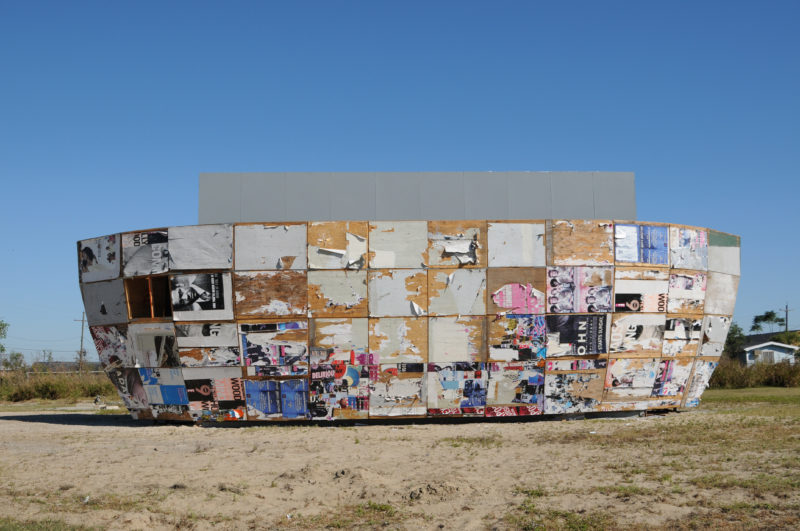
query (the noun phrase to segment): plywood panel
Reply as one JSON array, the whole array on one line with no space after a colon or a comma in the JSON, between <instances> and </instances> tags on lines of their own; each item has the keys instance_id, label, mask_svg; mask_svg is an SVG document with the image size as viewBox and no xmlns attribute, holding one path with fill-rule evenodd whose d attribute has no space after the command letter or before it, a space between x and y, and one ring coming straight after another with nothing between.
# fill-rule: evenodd
<instances>
[{"instance_id":1,"label":"plywood panel","mask_svg":"<svg viewBox=\"0 0 800 531\"><path fill-rule=\"evenodd\" d=\"M535 362L516 361L512 362L487 363L488 378L487 383L486 416L504 416L537 415L542 413L544 408L544 370L537 366Z\"/></svg>"},{"instance_id":2,"label":"plywood panel","mask_svg":"<svg viewBox=\"0 0 800 531\"><path fill-rule=\"evenodd\" d=\"M609 353L627 357L659 357L662 351L666 314L618 314L614 314L609 347Z\"/></svg>"},{"instance_id":3,"label":"plywood panel","mask_svg":"<svg viewBox=\"0 0 800 531\"><path fill-rule=\"evenodd\" d=\"M709 242L709 271L713 271L737 276L740 275L740 237L716 231L708 230Z\"/></svg>"},{"instance_id":4,"label":"plywood panel","mask_svg":"<svg viewBox=\"0 0 800 531\"><path fill-rule=\"evenodd\" d=\"M657 374L651 396L658 397L672 396L679 397L683 394L695 360L691 358L675 358L660 361Z\"/></svg>"},{"instance_id":5,"label":"plywood panel","mask_svg":"<svg viewBox=\"0 0 800 531\"><path fill-rule=\"evenodd\" d=\"M323 318L323 319L310 319L310 334L311 360L312 364L328 364L334 362L343 362L355 365L368 364L375 364L369 355L368 324L368 318Z\"/></svg>"},{"instance_id":6,"label":"plywood panel","mask_svg":"<svg viewBox=\"0 0 800 531\"><path fill-rule=\"evenodd\" d=\"M445 364L429 363L427 373L427 415L438 416L458 415L465 416L483 416L486 400L486 373L483 363L453 363Z\"/></svg>"},{"instance_id":7,"label":"plywood panel","mask_svg":"<svg viewBox=\"0 0 800 531\"><path fill-rule=\"evenodd\" d=\"M708 270L708 238L707 231L699 229L677 226L670 226L670 258L671 266L675 268L687 269L704 270Z\"/></svg>"},{"instance_id":8,"label":"plywood panel","mask_svg":"<svg viewBox=\"0 0 800 531\"><path fill-rule=\"evenodd\" d=\"M487 263L486 221L428 221L428 263L430 267L485 267Z\"/></svg>"},{"instance_id":9,"label":"plywood panel","mask_svg":"<svg viewBox=\"0 0 800 531\"><path fill-rule=\"evenodd\" d=\"M367 271L332 270L308 271L308 299L310 315L314 317L368 317L367 280Z\"/></svg>"},{"instance_id":10,"label":"plywood panel","mask_svg":"<svg viewBox=\"0 0 800 531\"><path fill-rule=\"evenodd\" d=\"M330 221L328 222L313 222L308 224L308 269L361 269L366 267L367 241L369 229L366 221Z\"/></svg>"},{"instance_id":11,"label":"plywood panel","mask_svg":"<svg viewBox=\"0 0 800 531\"><path fill-rule=\"evenodd\" d=\"M614 312L623 312L663 313L667 311L667 306L669 286L669 273L667 269L617 267L614 272L615 279L614 292Z\"/></svg>"},{"instance_id":12,"label":"plywood panel","mask_svg":"<svg viewBox=\"0 0 800 531\"><path fill-rule=\"evenodd\" d=\"M706 294L705 313L710 314L729 315L733 315L734 311L739 281L739 277L716 272L710 272L708 276L708 281Z\"/></svg>"},{"instance_id":13,"label":"plywood panel","mask_svg":"<svg viewBox=\"0 0 800 531\"><path fill-rule=\"evenodd\" d=\"M381 364L377 379L370 388L369 417L422 416L426 415L425 372L425 366L421 364Z\"/></svg>"},{"instance_id":14,"label":"plywood panel","mask_svg":"<svg viewBox=\"0 0 800 531\"><path fill-rule=\"evenodd\" d=\"M398 318L370 318L369 323L369 352L376 357L375 361L379 363L428 363L428 318L421 318L402 317Z\"/></svg>"},{"instance_id":15,"label":"plywood panel","mask_svg":"<svg viewBox=\"0 0 800 531\"><path fill-rule=\"evenodd\" d=\"M114 326L94 326L90 327L90 333L94 342L99 359L103 369L115 367L133 366L135 363L135 358L131 356L127 349L127 325L122 324Z\"/></svg>"},{"instance_id":16,"label":"plywood panel","mask_svg":"<svg viewBox=\"0 0 800 531\"><path fill-rule=\"evenodd\" d=\"M291 374L306 373L309 362L308 341L309 337L308 322L302 318L297 320L277 320L260 323L244 323L239 325L243 349L242 356L243 364L248 367L285 366L290 366L299 368L291 371L283 371ZM254 371L258 374L265 374L265 371ZM267 371L267 373L273 373L282 371Z\"/></svg>"},{"instance_id":17,"label":"plywood panel","mask_svg":"<svg viewBox=\"0 0 800 531\"><path fill-rule=\"evenodd\" d=\"M175 338L175 332L173 323L133 323L128 326L128 341L127 348L135 358L137 367L157 368L162 367L180 367L180 359Z\"/></svg>"},{"instance_id":18,"label":"plywood panel","mask_svg":"<svg viewBox=\"0 0 800 531\"><path fill-rule=\"evenodd\" d=\"M572 373L545 374L544 401L544 414L563 414L588 412L597 410L603 397L604 385L603 371L585 371Z\"/></svg>"},{"instance_id":19,"label":"plywood panel","mask_svg":"<svg viewBox=\"0 0 800 531\"><path fill-rule=\"evenodd\" d=\"M718 357L722 355L729 329L731 325L731 318L727 316L706 315L703 320L703 330L702 345L700 351L700 356Z\"/></svg>"},{"instance_id":20,"label":"plywood panel","mask_svg":"<svg viewBox=\"0 0 800 531\"><path fill-rule=\"evenodd\" d=\"M236 318L252 318L275 317L287 315L307 315L307 280L305 271L255 271L251 272L234 272L234 297L236 304Z\"/></svg>"},{"instance_id":21,"label":"plywood panel","mask_svg":"<svg viewBox=\"0 0 800 531\"><path fill-rule=\"evenodd\" d=\"M543 365L546 354L547 334L544 315L517 315L507 314L488 319L488 361L493 362L522 361L531 361L537 364Z\"/></svg>"},{"instance_id":22,"label":"plywood panel","mask_svg":"<svg viewBox=\"0 0 800 531\"><path fill-rule=\"evenodd\" d=\"M614 229L615 237L615 259L617 264L634 264L668 266L669 262L669 227L665 225L615 223Z\"/></svg>"},{"instance_id":23,"label":"plywood panel","mask_svg":"<svg viewBox=\"0 0 800 531\"><path fill-rule=\"evenodd\" d=\"M379 317L403 316L418 317L428 313L427 271L415 269L395 269L393 270L385 270L369 271L368 279L369 313L371 317Z\"/></svg>"},{"instance_id":24,"label":"plywood panel","mask_svg":"<svg viewBox=\"0 0 800 531\"><path fill-rule=\"evenodd\" d=\"M220 224L218 225L203 225L176 227L169 227L168 232L168 241L171 270L231 269L233 257L233 226L229 224Z\"/></svg>"},{"instance_id":25,"label":"plywood panel","mask_svg":"<svg viewBox=\"0 0 800 531\"><path fill-rule=\"evenodd\" d=\"M213 272L213 273L179 274L170 276L170 284L173 318L177 321L217 320L228 320L233 319L232 285L230 273Z\"/></svg>"},{"instance_id":26,"label":"plywood panel","mask_svg":"<svg viewBox=\"0 0 800 531\"><path fill-rule=\"evenodd\" d=\"M545 312L546 274L546 269L542 267L532 268L510 268L488 268L487 273L487 282L488 290L487 305L489 314L502 314L506 313L519 314L541 314Z\"/></svg>"},{"instance_id":27,"label":"plywood panel","mask_svg":"<svg viewBox=\"0 0 800 531\"><path fill-rule=\"evenodd\" d=\"M614 242L613 223L609 220L554 220L549 222L550 228L548 232L549 239L547 243L551 253L552 259L548 260L549 264L561 266L590 265L614 265Z\"/></svg>"},{"instance_id":28,"label":"plywood panel","mask_svg":"<svg viewBox=\"0 0 800 531\"><path fill-rule=\"evenodd\" d=\"M662 353L662 357L688 356L692 356L696 355L701 337L702 325L702 319L696 315L669 315L666 320Z\"/></svg>"},{"instance_id":29,"label":"plywood panel","mask_svg":"<svg viewBox=\"0 0 800 531\"><path fill-rule=\"evenodd\" d=\"M458 362L484 362L486 357L485 344L485 318L481 316L463 316L459 317L429 317L429 361L435 363Z\"/></svg>"},{"instance_id":30,"label":"plywood panel","mask_svg":"<svg viewBox=\"0 0 800 531\"><path fill-rule=\"evenodd\" d=\"M182 367L201 367L224 366L241 366L240 351L238 347L195 347L193 348L179 348L179 354Z\"/></svg>"},{"instance_id":31,"label":"plywood panel","mask_svg":"<svg viewBox=\"0 0 800 531\"><path fill-rule=\"evenodd\" d=\"M581 315L546 315L547 335L547 358L567 356L580 356L604 354L608 353L608 343L610 314L598 314L592 315L585 314Z\"/></svg>"},{"instance_id":32,"label":"plywood panel","mask_svg":"<svg viewBox=\"0 0 800 531\"><path fill-rule=\"evenodd\" d=\"M166 229L121 234L122 261L123 275L127 277L158 274L167 272L169 267L168 233Z\"/></svg>"},{"instance_id":33,"label":"plywood panel","mask_svg":"<svg viewBox=\"0 0 800 531\"><path fill-rule=\"evenodd\" d=\"M120 276L120 240L118 234L89 239L78 242L78 254L80 282L91 282L115 279Z\"/></svg>"},{"instance_id":34,"label":"plywood panel","mask_svg":"<svg viewBox=\"0 0 800 531\"><path fill-rule=\"evenodd\" d=\"M701 395L705 390L714 371L718 365L718 361L714 359L697 359L695 362L691 379L685 394L685 402L684 407L695 407L699 405Z\"/></svg>"},{"instance_id":35,"label":"plywood panel","mask_svg":"<svg viewBox=\"0 0 800 531\"><path fill-rule=\"evenodd\" d=\"M436 269L428 272L428 293L429 299L428 310L430 315L483 315L486 311L486 269Z\"/></svg>"},{"instance_id":36,"label":"plywood panel","mask_svg":"<svg viewBox=\"0 0 800 531\"><path fill-rule=\"evenodd\" d=\"M116 324L127 323L128 315L124 287L122 278L108 281L82 284L81 289L87 321L90 326L97 325Z\"/></svg>"},{"instance_id":37,"label":"plywood panel","mask_svg":"<svg viewBox=\"0 0 800 531\"><path fill-rule=\"evenodd\" d=\"M307 225L303 223L288 223L284 224L256 224L236 225L235 230L235 270L281 270L285 269L300 270L306 269L307 261Z\"/></svg>"},{"instance_id":38,"label":"plywood panel","mask_svg":"<svg viewBox=\"0 0 800 531\"><path fill-rule=\"evenodd\" d=\"M605 383L606 393L604 398L612 400L618 399L629 400L637 398L649 398L655 381L657 369L660 361L658 358L610 358Z\"/></svg>"},{"instance_id":39,"label":"plywood panel","mask_svg":"<svg viewBox=\"0 0 800 531\"><path fill-rule=\"evenodd\" d=\"M547 267L547 303L546 308L549 313L583 313L608 312L612 311L613 267L566 267Z\"/></svg>"},{"instance_id":40,"label":"plywood panel","mask_svg":"<svg viewBox=\"0 0 800 531\"><path fill-rule=\"evenodd\" d=\"M681 270L673 269L670 275L668 301L668 313L694 314L701 315L703 314L707 288L707 273L701 271L689 270Z\"/></svg>"},{"instance_id":41,"label":"plywood panel","mask_svg":"<svg viewBox=\"0 0 800 531\"><path fill-rule=\"evenodd\" d=\"M378 221L370 223L369 244L369 267L379 269L404 268L415 268L426 267L428 241L426 221Z\"/></svg>"},{"instance_id":42,"label":"plywood panel","mask_svg":"<svg viewBox=\"0 0 800 531\"><path fill-rule=\"evenodd\" d=\"M352 419L364 419L369 417L369 399L370 387L377 378L379 370L377 365L351 365L343 363L319 365L312 367L310 375L309 398L309 411L312 419L317 420Z\"/></svg>"},{"instance_id":43,"label":"plywood panel","mask_svg":"<svg viewBox=\"0 0 800 531\"><path fill-rule=\"evenodd\" d=\"M236 323L175 323L177 345L182 348L203 347L239 346L239 340Z\"/></svg>"},{"instance_id":44,"label":"plywood panel","mask_svg":"<svg viewBox=\"0 0 800 531\"><path fill-rule=\"evenodd\" d=\"M545 222L509 222L496 221L487 223L488 243L488 267L544 267L546 263L545 234Z\"/></svg>"}]
</instances>

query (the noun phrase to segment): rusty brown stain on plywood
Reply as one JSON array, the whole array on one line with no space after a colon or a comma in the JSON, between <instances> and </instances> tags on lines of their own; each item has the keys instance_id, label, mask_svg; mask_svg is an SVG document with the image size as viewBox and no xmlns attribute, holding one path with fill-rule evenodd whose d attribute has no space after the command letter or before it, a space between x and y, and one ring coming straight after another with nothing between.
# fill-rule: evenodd
<instances>
[{"instance_id":1,"label":"rusty brown stain on plywood","mask_svg":"<svg viewBox=\"0 0 800 531\"><path fill-rule=\"evenodd\" d=\"M614 240L613 224L612 220L553 220L548 223L547 233L548 263L555 265L614 265L614 260L613 240Z\"/></svg>"},{"instance_id":2,"label":"rusty brown stain on plywood","mask_svg":"<svg viewBox=\"0 0 800 531\"><path fill-rule=\"evenodd\" d=\"M470 220L466 221L428 221L428 261L429 267L465 267L469 268L486 267L487 263L487 246L486 221ZM458 242L472 242L471 253L475 261L469 262L463 262L468 258L460 253L447 252L447 247Z\"/></svg>"},{"instance_id":3,"label":"rusty brown stain on plywood","mask_svg":"<svg viewBox=\"0 0 800 531\"><path fill-rule=\"evenodd\" d=\"M427 312L428 308L428 291L427 293L428 276L427 271L423 271L407 277L405 278L406 300L414 303L421 307L424 312Z\"/></svg>"},{"instance_id":4,"label":"rusty brown stain on plywood","mask_svg":"<svg viewBox=\"0 0 800 531\"><path fill-rule=\"evenodd\" d=\"M288 315L305 315L307 310L307 276L305 271L288 271L279 271L235 272L233 281L235 309L237 318L251 318Z\"/></svg>"},{"instance_id":5,"label":"rusty brown stain on plywood","mask_svg":"<svg viewBox=\"0 0 800 531\"><path fill-rule=\"evenodd\" d=\"M390 363L405 362L426 363L428 359L428 319L424 317L420 318L410 317L369 318L369 351L374 354L378 354L380 363Z\"/></svg>"},{"instance_id":6,"label":"rusty brown stain on plywood","mask_svg":"<svg viewBox=\"0 0 800 531\"><path fill-rule=\"evenodd\" d=\"M314 317L368 317L367 276L366 271L334 270L327 271L311 271L308 276L308 301L310 314Z\"/></svg>"}]
</instances>

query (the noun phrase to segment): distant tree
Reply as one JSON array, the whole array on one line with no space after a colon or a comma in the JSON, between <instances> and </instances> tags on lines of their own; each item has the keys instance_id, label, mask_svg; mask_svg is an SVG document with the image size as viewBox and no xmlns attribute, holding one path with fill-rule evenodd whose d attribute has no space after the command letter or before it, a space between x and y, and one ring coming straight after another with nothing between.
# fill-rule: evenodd
<instances>
[{"instance_id":1,"label":"distant tree","mask_svg":"<svg viewBox=\"0 0 800 531\"><path fill-rule=\"evenodd\" d=\"M790 345L800 345L800 332L794 331L786 331L775 334L770 340Z\"/></svg>"},{"instance_id":2,"label":"distant tree","mask_svg":"<svg viewBox=\"0 0 800 531\"><path fill-rule=\"evenodd\" d=\"M758 315L753 318L753 322L750 328L750 332L759 332L763 330L763 324L770 324L770 332L774 331L774 326L785 326L785 319L777 315L776 311L769 310L760 315Z\"/></svg>"},{"instance_id":3,"label":"distant tree","mask_svg":"<svg viewBox=\"0 0 800 531\"><path fill-rule=\"evenodd\" d=\"M743 349L746 341L746 337L742 328L735 322L731 324L723 351L729 358L736 358Z\"/></svg>"},{"instance_id":4,"label":"distant tree","mask_svg":"<svg viewBox=\"0 0 800 531\"><path fill-rule=\"evenodd\" d=\"M23 354L18 352L12 352L0 362L3 368L10 370L22 370L26 368L26 364L25 359Z\"/></svg>"},{"instance_id":5,"label":"distant tree","mask_svg":"<svg viewBox=\"0 0 800 531\"><path fill-rule=\"evenodd\" d=\"M8 328L8 324L0 319L0 339L5 339L6 337L7 332ZM0 354L1 354L5 353L5 349L4 345L0 342Z\"/></svg>"}]
</instances>

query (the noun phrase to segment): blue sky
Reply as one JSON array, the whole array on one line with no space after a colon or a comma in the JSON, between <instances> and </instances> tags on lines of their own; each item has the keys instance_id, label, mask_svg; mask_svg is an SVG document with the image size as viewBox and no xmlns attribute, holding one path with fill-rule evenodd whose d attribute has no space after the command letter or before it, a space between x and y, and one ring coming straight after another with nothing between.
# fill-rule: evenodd
<instances>
[{"instance_id":1,"label":"blue sky","mask_svg":"<svg viewBox=\"0 0 800 531\"><path fill-rule=\"evenodd\" d=\"M71 359L79 344L82 305L77 279L75 240L114 232L197 222L197 176L202 171L326 171L595 170L636 172L639 219L706 226L743 236L743 268L735 321L748 326L754 314L791 304L790 326L800 328L798 169L800 165L800 3L796 2L368 2L47 2L2 0L0 6L0 224L5 245L0 262L0 318L11 325L5 345L30 355L43 348L53 349L57 358Z\"/></svg>"}]
</instances>

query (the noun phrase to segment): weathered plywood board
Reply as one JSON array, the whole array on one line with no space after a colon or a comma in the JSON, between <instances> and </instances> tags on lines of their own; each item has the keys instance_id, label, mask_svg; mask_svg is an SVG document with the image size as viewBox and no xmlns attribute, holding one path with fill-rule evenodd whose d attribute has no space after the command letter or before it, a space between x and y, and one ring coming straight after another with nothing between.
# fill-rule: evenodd
<instances>
[{"instance_id":1,"label":"weathered plywood board","mask_svg":"<svg viewBox=\"0 0 800 531\"><path fill-rule=\"evenodd\" d=\"M369 313L367 293L367 274L365 270L359 271L339 270L308 271L308 295L309 315L315 317L367 317Z\"/></svg>"},{"instance_id":2,"label":"weathered plywood board","mask_svg":"<svg viewBox=\"0 0 800 531\"><path fill-rule=\"evenodd\" d=\"M648 225L616 223L614 229L615 259L618 264L640 264L668 266L669 260L668 242L669 238L669 227L662 225Z\"/></svg>"},{"instance_id":3,"label":"weathered plywood board","mask_svg":"<svg viewBox=\"0 0 800 531\"><path fill-rule=\"evenodd\" d=\"M428 221L428 267L486 267L487 261L486 221Z\"/></svg>"},{"instance_id":4,"label":"weathered plywood board","mask_svg":"<svg viewBox=\"0 0 800 531\"><path fill-rule=\"evenodd\" d=\"M183 368L183 374L189 401L189 411L193 419L203 421L241 421L246 419L246 405L244 381L241 377L241 369L237 367L208 367L204 368Z\"/></svg>"},{"instance_id":5,"label":"weathered plywood board","mask_svg":"<svg viewBox=\"0 0 800 531\"><path fill-rule=\"evenodd\" d=\"M426 415L425 370L424 364L381 364L377 379L370 385L369 412L369 417L422 416Z\"/></svg>"},{"instance_id":6,"label":"weathered plywood board","mask_svg":"<svg viewBox=\"0 0 800 531\"><path fill-rule=\"evenodd\" d=\"M169 268L169 258L168 233L167 229L154 230L121 234L123 276L128 277L166 273Z\"/></svg>"},{"instance_id":7,"label":"weathered plywood board","mask_svg":"<svg viewBox=\"0 0 800 531\"><path fill-rule=\"evenodd\" d=\"M130 367L134 365L135 361L134 357L130 355L127 349L127 325L118 325L114 326L94 326L90 327L90 333L93 339L98 355L101 364L104 369L115 367Z\"/></svg>"},{"instance_id":8,"label":"weathered plywood board","mask_svg":"<svg viewBox=\"0 0 800 531\"><path fill-rule=\"evenodd\" d=\"M241 362L240 351L238 347L196 347L192 348L179 348L180 362L182 367L203 367L226 366L241 366Z\"/></svg>"},{"instance_id":9,"label":"weathered plywood board","mask_svg":"<svg viewBox=\"0 0 800 531\"><path fill-rule=\"evenodd\" d=\"M288 223L284 224L255 224L235 225L235 270L305 270L307 265L307 223Z\"/></svg>"},{"instance_id":10,"label":"weathered plywood board","mask_svg":"<svg viewBox=\"0 0 800 531\"><path fill-rule=\"evenodd\" d=\"M239 341L236 323L176 323L175 325L177 344L179 348L210 347L239 346Z\"/></svg>"},{"instance_id":11,"label":"weathered plywood board","mask_svg":"<svg viewBox=\"0 0 800 531\"><path fill-rule=\"evenodd\" d=\"M608 353L608 341L610 321L610 314L603 314L585 315L546 315L547 336L547 358L567 356L580 356L604 354Z\"/></svg>"},{"instance_id":12,"label":"weathered plywood board","mask_svg":"<svg viewBox=\"0 0 800 531\"><path fill-rule=\"evenodd\" d=\"M574 359L563 359L547 360L545 365L547 373L564 372L569 372L606 369L608 365L608 359L602 358L576 358Z\"/></svg>"},{"instance_id":13,"label":"weathered plywood board","mask_svg":"<svg viewBox=\"0 0 800 531\"><path fill-rule=\"evenodd\" d=\"M662 357L668 357L683 356L683 357L696 355L701 337L702 325L702 320L699 316L687 315L671 315L666 318L663 347L662 348Z\"/></svg>"},{"instance_id":14,"label":"weathered plywood board","mask_svg":"<svg viewBox=\"0 0 800 531\"><path fill-rule=\"evenodd\" d=\"M180 369L158 368L140 368L139 372L149 404L152 407L158 405L181 405L188 406L188 397L181 370Z\"/></svg>"},{"instance_id":15,"label":"weathered plywood board","mask_svg":"<svg viewBox=\"0 0 800 531\"><path fill-rule=\"evenodd\" d=\"M168 232L170 270L231 269L233 259L233 226L229 224L218 224L216 225L203 225L176 227L169 227Z\"/></svg>"},{"instance_id":16,"label":"weathered plywood board","mask_svg":"<svg viewBox=\"0 0 800 531\"><path fill-rule=\"evenodd\" d=\"M709 381L714 371L718 365L717 359L701 359L695 360L692 376L685 394L685 403L684 407L698 407L701 395L708 386Z\"/></svg>"},{"instance_id":17,"label":"weathered plywood board","mask_svg":"<svg viewBox=\"0 0 800 531\"><path fill-rule=\"evenodd\" d=\"M684 391L694 363L694 359L690 358L673 358L660 361L652 393L652 397L677 396L682 395Z\"/></svg>"},{"instance_id":18,"label":"weathered plywood board","mask_svg":"<svg viewBox=\"0 0 800 531\"><path fill-rule=\"evenodd\" d=\"M136 367L158 368L163 367L180 367L180 359L176 342L174 325L170 323L133 323L128 326L128 341L127 348L133 355L136 361Z\"/></svg>"},{"instance_id":19,"label":"weathered plywood board","mask_svg":"<svg viewBox=\"0 0 800 531\"><path fill-rule=\"evenodd\" d=\"M484 315L486 311L486 269L436 269L428 272L428 294L429 300L428 309L429 315Z\"/></svg>"},{"instance_id":20,"label":"weathered plywood board","mask_svg":"<svg viewBox=\"0 0 800 531\"><path fill-rule=\"evenodd\" d=\"M669 272L665 269L622 267L617 267L614 272L615 279L614 292L614 312L637 312L654 313L667 312L667 307L669 284Z\"/></svg>"},{"instance_id":21,"label":"weathered plywood board","mask_svg":"<svg viewBox=\"0 0 800 531\"><path fill-rule=\"evenodd\" d=\"M547 301L546 308L549 313L579 313L612 312L613 277L614 273L612 267L560 267L547 267Z\"/></svg>"},{"instance_id":22,"label":"weathered plywood board","mask_svg":"<svg viewBox=\"0 0 800 531\"><path fill-rule=\"evenodd\" d=\"M487 285L488 289L487 306L489 314L502 314L506 313L519 314L541 314L545 312L546 274L545 267L529 268L488 268L487 273Z\"/></svg>"},{"instance_id":23,"label":"weathered plywood board","mask_svg":"<svg viewBox=\"0 0 800 531\"><path fill-rule=\"evenodd\" d=\"M408 268L419 268L427 266L428 231L428 225L426 221L377 221L369 224L369 267L377 269Z\"/></svg>"},{"instance_id":24,"label":"weathered plywood board","mask_svg":"<svg viewBox=\"0 0 800 531\"><path fill-rule=\"evenodd\" d=\"M308 224L308 269L362 269L366 267L367 242L369 229L367 221L328 221L326 222L313 222Z\"/></svg>"},{"instance_id":25,"label":"weathered plywood board","mask_svg":"<svg viewBox=\"0 0 800 531\"><path fill-rule=\"evenodd\" d=\"M485 342L485 316L463 316L457 317L451 316L449 317L429 317L429 361L433 363L462 362L484 362L486 357Z\"/></svg>"},{"instance_id":26,"label":"weathered plywood board","mask_svg":"<svg viewBox=\"0 0 800 531\"><path fill-rule=\"evenodd\" d=\"M438 416L457 415L483 415L486 402L486 373L483 363L462 363L445 364L429 363L427 373L427 409L428 415Z\"/></svg>"},{"instance_id":27,"label":"weathered plywood board","mask_svg":"<svg viewBox=\"0 0 800 531\"><path fill-rule=\"evenodd\" d=\"M309 411L312 419L317 420L352 419L363 419L369 417L369 397L371 385L377 380L379 369L377 365L351 365L343 363L313 365L310 375L309 398Z\"/></svg>"},{"instance_id":28,"label":"weathered plywood board","mask_svg":"<svg viewBox=\"0 0 800 531\"><path fill-rule=\"evenodd\" d=\"M611 331L609 347L609 352L613 354L622 355L626 357L657 357L661 355L666 319L666 314L614 314Z\"/></svg>"},{"instance_id":29,"label":"weathered plywood board","mask_svg":"<svg viewBox=\"0 0 800 531\"><path fill-rule=\"evenodd\" d=\"M544 408L544 370L532 362L517 361L511 362L487 363L488 378L487 383L486 416L503 416L534 415L541 414Z\"/></svg>"},{"instance_id":30,"label":"weathered plywood board","mask_svg":"<svg viewBox=\"0 0 800 531\"><path fill-rule=\"evenodd\" d=\"M229 320L233 319L232 285L230 273L213 272L213 273L179 274L170 276L170 283L172 310L174 321L221 320Z\"/></svg>"},{"instance_id":31,"label":"weathered plywood board","mask_svg":"<svg viewBox=\"0 0 800 531\"><path fill-rule=\"evenodd\" d=\"M728 332L731 325L731 318L727 316L706 315L703 320L703 332L702 345L700 351L700 356L706 356L717 357L721 356L724 348Z\"/></svg>"},{"instance_id":32,"label":"weathered plywood board","mask_svg":"<svg viewBox=\"0 0 800 531\"><path fill-rule=\"evenodd\" d=\"M488 267L542 267L546 266L545 226L544 222L513 222L493 221L487 223L488 243Z\"/></svg>"},{"instance_id":33,"label":"weathered plywood board","mask_svg":"<svg viewBox=\"0 0 800 531\"><path fill-rule=\"evenodd\" d=\"M305 271L248 271L248 272L234 272L234 294L236 314L237 318L252 318L275 317L290 315L306 315L308 310L307 291L307 280Z\"/></svg>"},{"instance_id":34,"label":"weathered plywood board","mask_svg":"<svg viewBox=\"0 0 800 531\"><path fill-rule=\"evenodd\" d=\"M309 362L308 341L309 337L308 322L303 319L298 320L288 320L257 323L243 323L239 325L242 344L243 364L247 367L272 366L284 366L303 367L303 373L307 372L307 367Z\"/></svg>"},{"instance_id":35,"label":"weathered plywood board","mask_svg":"<svg viewBox=\"0 0 800 531\"><path fill-rule=\"evenodd\" d=\"M655 380L657 370L660 360L656 358L610 358L606 375L605 385L606 391L605 398L611 400L620 399L629 400L637 398L646 398L650 397Z\"/></svg>"},{"instance_id":36,"label":"weathered plywood board","mask_svg":"<svg viewBox=\"0 0 800 531\"><path fill-rule=\"evenodd\" d=\"M613 223L609 220L553 220L548 222L548 264L559 266L602 265L614 265L614 238Z\"/></svg>"},{"instance_id":37,"label":"weathered plywood board","mask_svg":"<svg viewBox=\"0 0 800 531\"><path fill-rule=\"evenodd\" d=\"M740 275L740 237L716 231L709 230L708 270L737 276Z\"/></svg>"},{"instance_id":38,"label":"weathered plywood board","mask_svg":"<svg viewBox=\"0 0 800 531\"><path fill-rule=\"evenodd\" d=\"M603 397L604 385L603 371L582 371L584 372L545 374L544 398L544 414L560 414L589 412L597 409Z\"/></svg>"},{"instance_id":39,"label":"weathered plywood board","mask_svg":"<svg viewBox=\"0 0 800 531\"><path fill-rule=\"evenodd\" d=\"M328 364L334 362L345 362L353 365L368 364L375 364L369 356L368 339L368 318L319 318L310 320L310 332L311 364Z\"/></svg>"},{"instance_id":40,"label":"weathered plywood board","mask_svg":"<svg viewBox=\"0 0 800 531\"><path fill-rule=\"evenodd\" d=\"M369 311L370 317L400 317L405 316L416 317L428 314L428 271L416 269L394 269L392 270L377 270L368 272L368 287Z\"/></svg>"},{"instance_id":41,"label":"weathered plywood board","mask_svg":"<svg viewBox=\"0 0 800 531\"><path fill-rule=\"evenodd\" d=\"M153 420L170 421L191 422L192 418L189 412L189 405L163 404L151 404L149 411Z\"/></svg>"},{"instance_id":42,"label":"weathered plywood board","mask_svg":"<svg viewBox=\"0 0 800 531\"><path fill-rule=\"evenodd\" d=\"M670 274L669 285L668 304L667 308L669 313L677 313L702 315L707 293L707 273L693 270L681 270L673 269Z\"/></svg>"},{"instance_id":43,"label":"weathered plywood board","mask_svg":"<svg viewBox=\"0 0 800 531\"><path fill-rule=\"evenodd\" d=\"M376 363L428 363L428 318L422 318L400 317L401 318L369 318L369 351Z\"/></svg>"},{"instance_id":44,"label":"weathered plywood board","mask_svg":"<svg viewBox=\"0 0 800 531\"><path fill-rule=\"evenodd\" d=\"M543 364L546 356L547 333L544 316L534 315L507 314L488 319L488 361L493 362L517 362L522 361Z\"/></svg>"},{"instance_id":45,"label":"weathered plywood board","mask_svg":"<svg viewBox=\"0 0 800 531\"><path fill-rule=\"evenodd\" d=\"M119 235L115 234L107 236L78 241L78 254L80 282L91 282L115 279L120 276L120 244Z\"/></svg>"},{"instance_id":46,"label":"weathered plywood board","mask_svg":"<svg viewBox=\"0 0 800 531\"><path fill-rule=\"evenodd\" d=\"M123 279L114 280L92 283L82 284L81 289L87 321L90 326L97 325L117 324L126 323L128 316Z\"/></svg>"},{"instance_id":47,"label":"weathered plywood board","mask_svg":"<svg viewBox=\"0 0 800 531\"><path fill-rule=\"evenodd\" d=\"M244 383L247 413L248 420L272 420L282 418L281 405L281 400L280 381L276 380L261 380L245 379Z\"/></svg>"},{"instance_id":48,"label":"weathered plywood board","mask_svg":"<svg viewBox=\"0 0 800 531\"><path fill-rule=\"evenodd\" d=\"M673 268L685 269L704 270L708 270L708 235L706 230L677 226L670 226L670 261Z\"/></svg>"},{"instance_id":49,"label":"weathered plywood board","mask_svg":"<svg viewBox=\"0 0 800 531\"><path fill-rule=\"evenodd\" d=\"M144 389L138 369L117 367L106 370L107 375L117 390L126 407L130 410L142 410L148 408L147 395Z\"/></svg>"},{"instance_id":50,"label":"weathered plywood board","mask_svg":"<svg viewBox=\"0 0 800 531\"><path fill-rule=\"evenodd\" d=\"M737 292L738 291L739 277L722 273L714 272L708 273L708 281L706 293L705 313L710 314L725 315L732 316L734 312Z\"/></svg>"}]
</instances>

